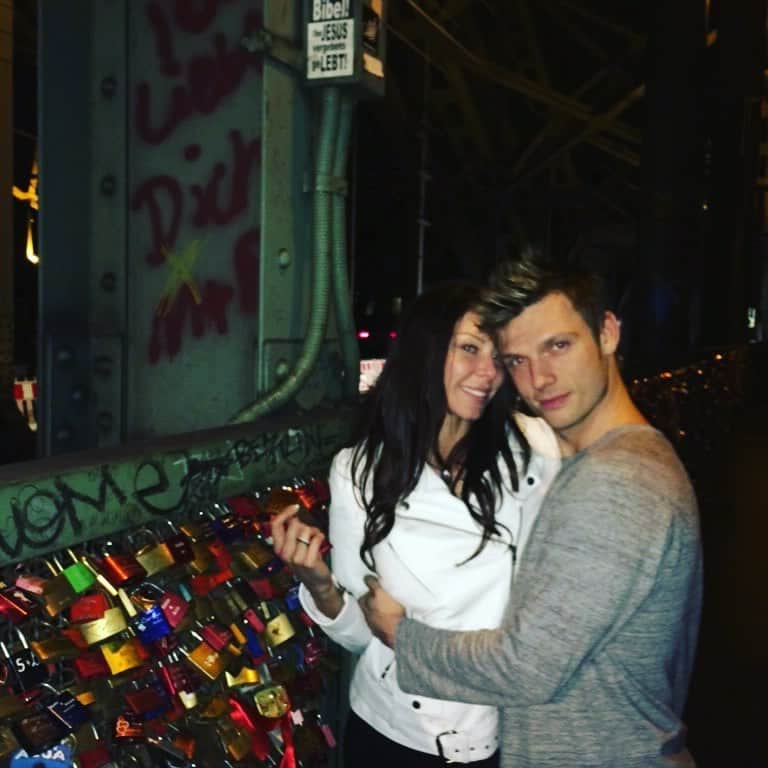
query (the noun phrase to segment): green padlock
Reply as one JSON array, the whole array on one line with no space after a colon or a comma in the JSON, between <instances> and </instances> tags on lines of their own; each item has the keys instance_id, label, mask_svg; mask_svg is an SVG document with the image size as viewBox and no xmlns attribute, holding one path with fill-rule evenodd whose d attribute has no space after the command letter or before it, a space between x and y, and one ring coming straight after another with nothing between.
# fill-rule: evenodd
<instances>
[{"instance_id":1,"label":"green padlock","mask_svg":"<svg viewBox=\"0 0 768 768\"><path fill-rule=\"evenodd\" d=\"M96 576L84 563L80 561L71 549L67 549L67 552L73 561L71 565L62 566L56 557L53 558L55 564L77 594L84 592L91 588L96 583Z\"/></svg>"}]
</instances>

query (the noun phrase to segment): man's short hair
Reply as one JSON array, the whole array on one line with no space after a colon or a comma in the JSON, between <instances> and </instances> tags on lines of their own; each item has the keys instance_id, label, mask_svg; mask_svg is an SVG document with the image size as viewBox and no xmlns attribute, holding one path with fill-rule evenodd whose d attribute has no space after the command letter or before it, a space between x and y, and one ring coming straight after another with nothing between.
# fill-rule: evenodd
<instances>
[{"instance_id":1,"label":"man's short hair","mask_svg":"<svg viewBox=\"0 0 768 768\"><path fill-rule=\"evenodd\" d=\"M608 306L604 280L597 274L572 265L557 265L546 262L538 250L528 246L521 254L519 259L506 261L499 264L490 277L488 290L479 309L483 331L494 334L529 306L541 300L551 293L561 293L568 298L587 324L594 336L598 341Z\"/></svg>"}]
</instances>

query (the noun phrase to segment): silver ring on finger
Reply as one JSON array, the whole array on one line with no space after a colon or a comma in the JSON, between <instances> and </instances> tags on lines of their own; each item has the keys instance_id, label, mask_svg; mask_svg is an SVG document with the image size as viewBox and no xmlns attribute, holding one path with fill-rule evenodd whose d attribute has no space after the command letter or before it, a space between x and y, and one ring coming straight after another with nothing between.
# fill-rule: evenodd
<instances>
[{"instance_id":1,"label":"silver ring on finger","mask_svg":"<svg viewBox=\"0 0 768 768\"><path fill-rule=\"evenodd\" d=\"M306 546L310 546L310 541L307 539L297 536L296 538L297 542L298 542Z\"/></svg>"}]
</instances>

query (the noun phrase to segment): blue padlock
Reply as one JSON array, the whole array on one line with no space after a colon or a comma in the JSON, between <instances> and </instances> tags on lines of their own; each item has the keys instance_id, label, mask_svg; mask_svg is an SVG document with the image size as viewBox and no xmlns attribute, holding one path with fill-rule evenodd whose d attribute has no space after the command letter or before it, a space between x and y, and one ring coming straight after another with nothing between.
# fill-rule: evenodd
<instances>
[{"instance_id":1,"label":"blue padlock","mask_svg":"<svg viewBox=\"0 0 768 768\"><path fill-rule=\"evenodd\" d=\"M284 597L286 607L290 610L301 610L301 604L299 598L299 586L297 583L288 590Z\"/></svg>"},{"instance_id":2,"label":"blue padlock","mask_svg":"<svg viewBox=\"0 0 768 768\"><path fill-rule=\"evenodd\" d=\"M248 625L245 625L244 632L246 639L246 648L251 656L254 663L258 664L266 658L267 658L267 654L258 635L254 629Z\"/></svg>"},{"instance_id":3,"label":"blue padlock","mask_svg":"<svg viewBox=\"0 0 768 768\"><path fill-rule=\"evenodd\" d=\"M12 755L9 764L9 768L71 768L74 764L74 749L67 739L35 755L29 755L26 750L20 749Z\"/></svg>"},{"instance_id":4,"label":"blue padlock","mask_svg":"<svg viewBox=\"0 0 768 768\"><path fill-rule=\"evenodd\" d=\"M153 643L168 635L173 631L164 614L159 605L156 605L138 614L132 621L132 625L140 640L148 644Z\"/></svg>"}]
</instances>

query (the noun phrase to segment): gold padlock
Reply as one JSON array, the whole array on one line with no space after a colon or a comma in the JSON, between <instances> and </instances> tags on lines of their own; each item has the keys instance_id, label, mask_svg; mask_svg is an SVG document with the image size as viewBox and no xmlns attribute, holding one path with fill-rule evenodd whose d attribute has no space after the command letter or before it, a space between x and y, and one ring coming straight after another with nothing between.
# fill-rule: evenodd
<instances>
[{"instance_id":1,"label":"gold padlock","mask_svg":"<svg viewBox=\"0 0 768 768\"><path fill-rule=\"evenodd\" d=\"M49 560L44 560L45 564L51 571L52 577L46 581L43 587L42 597L45 605L45 610L50 617L55 617L77 597L77 594L61 570L56 568Z\"/></svg>"},{"instance_id":2,"label":"gold padlock","mask_svg":"<svg viewBox=\"0 0 768 768\"><path fill-rule=\"evenodd\" d=\"M221 743L229 757L238 762L242 760L250 753L252 741L250 733L247 730L239 728L230 720L224 719L216 726L217 734Z\"/></svg>"},{"instance_id":3,"label":"gold padlock","mask_svg":"<svg viewBox=\"0 0 768 768\"><path fill-rule=\"evenodd\" d=\"M255 691L253 699L258 711L263 717L272 718L278 718L283 716L290 710L291 704L286 689L281 685L270 685Z\"/></svg>"},{"instance_id":4,"label":"gold padlock","mask_svg":"<svg viewBox=\"0 0 768 768\"><path fill-rule=\"evenodd\" d=\"M261 677L257 669L244 665L236 675L232 675L229 671L225 671L225 679L227 686L231 688L246 685L256 684L261 681Z\"/></svg>"},{"instance_id":5,"label":"gold padlock","mask_svg":"<svg viewBox=\"0 0 768 768\"><path fill-rule=\"evenodd\" d=\"M143 660L137 647L138 639L132 636L131 638L109 641L101 645L100 649L113 675L116 675L129 670L133 669L142 665Z\"/></svg>"},{"instance_id":6,"label":"gold padlock","mask_svg":"<svg viewBox=\"0 0 768 768\"><path fill-rule=\"evenodd\" d=\"M20 748L19 744L10 728L3 724L0 728L0 759L3 759L9 756Z\"/></svg>"},{"instance_id":7,"label":"gold padlock","mask_svg":"<svg viewBox=\"0 0 768 768\"><path fill-rule=\"evenodd\" d=\"M180 649L190 663L211 680L217 679L224 671L230 660L229 654L221 653L217 651L211 646L196 632L193 631L189 633L197 643L191 650L182 646Z\"/></svg>"},{"instance_id":8,"label":"gold padlock","mask_svg":"<svg viewBox=\"0 0 768 768\"><path fill-rule=\"evenodd\" d=\"M9 691L0 693L0 718L5 718L16 714L24 710L26 706L19 697Z\"/></svg>"},{"instance_id":9,"label":"gold padlock","mask_svg":"<svg viewBox=\"0 0 768 768\"><path fill-rule=\"evenodd\" d=\"M282 613L269 620L266 624L265 635L267 641L270 646L275 647L292 638L295 634L295 630L286 614Z\"/></svg>"},{"instance_id":10,"label":"gold padlock","mask_svg":"<svg viewBox=\"0 0 768 768\"><path fill-rule=\"evenodd\" d=\"M75 658L80 655L81 649L77 647L70 637L58 633L54 630L48 637L33 637L28 640L30 646L41 661L46 662L53 662L61 660L67 660Z\"/></svg>"},{"instance_id":11,"label":"gold padlock","mask_svg":"<svg viewBox=\"0 0 768 768\"><path fill-rule=\"evenodd\" d=\"M88 645L95 645L127 629L128 625L124 611L119 606L114 606L107 609L101 618L85 622L77 625L83 638Z\"/></svg>"},{"instance_id":12,"label":"gold padlock","mask_svg":"<svg viewBox=\"0 0 768 768\"><path fill-rule=\"evenodd\" d=\"M142 565L149 576L153 575L175 564L175 559L167 544L159 539L157 535L147 528L143 528L128 537L128 542L135 547L137 538L145 537L145 543L138 547L134 554L135 559Z\"/></svg>"}]
</instances>

